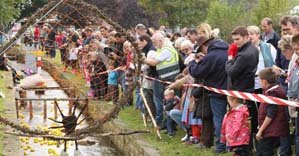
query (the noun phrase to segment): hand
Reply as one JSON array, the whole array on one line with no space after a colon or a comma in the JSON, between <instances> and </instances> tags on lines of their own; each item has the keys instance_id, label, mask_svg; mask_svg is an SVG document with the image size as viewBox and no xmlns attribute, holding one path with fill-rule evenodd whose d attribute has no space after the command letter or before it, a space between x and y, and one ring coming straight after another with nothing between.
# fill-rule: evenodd
<instances>
[{"instance_id":1,"label":"hand","mask_svg":"<svg viewBox=\"0 0 299 156\"><path fill-rule=\"evenodd\" d=\"M143 53L141 53L140 56L139 60L140 62L144 62L144 61L146 58L145 54Z\"/></svg>"},{"instance_id":2,"label":"hand","mask_svg":"<svg viewBox=\"0 0 299 156\"><path fill-rule=\"evenodd\" d=\"M274 66L273 64L272 69L276 75L280 75L278 76L285 74L285 71L277 66L275 64Z\"/></svg>"},{"instance_id":3,"label":"hand","mask_svg":"<svg viewBox=\"0 0 299 156\"><path fill-rule=\"evenodd\" d=\"M195 61L198 63L199 62L204 58L205 54L203 53L199 53L195 55Z\"/></svg>"},{"instance_id":4,"label":"hand","mask_svg":"<svg viewBox=\"0 0 299 156\"><path fill-rule=\"evenodd\" d=\"M258 141L262 139L262 134L259 130L257 134L256 133L256 138Z\"/></svg>"}]
</instances>

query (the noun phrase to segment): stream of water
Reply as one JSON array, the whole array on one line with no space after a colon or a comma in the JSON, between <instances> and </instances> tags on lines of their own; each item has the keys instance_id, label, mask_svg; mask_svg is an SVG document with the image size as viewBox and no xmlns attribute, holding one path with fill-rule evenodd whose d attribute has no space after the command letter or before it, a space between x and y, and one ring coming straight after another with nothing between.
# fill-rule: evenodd
<instances>
[{"instance_id":1,"label":"stream of water","mask_svg":"<svg viewBox=\"0 0 299 156\"><path fill-rule=\"evenodd\" d=\"M75 144L72 140L68 142L67 151L67 155L73 156L78 154L84 156L116 156L120 155L115 148L114 149L107 138L103 137L97 138L89 137L83 140L93 141L96 143L92 145L79 145L79 150L75 152ZM58 155L62 152L64 147L62 141L60 146L57 145L57 142L44 140L41 138L26 138L20 137L21 145L20 150L23 150L23 155L38 156L54 156ZM28 106L20 110L20 114L19 123L33 128L41 128L41 129L53 126L61 126L58 124L56 124L48 119L45 120L43 117L43 109L44 101L32 101L33 107L33 118L34 119L30 120ZM62 90L46 90L44 95L36 95L34 91L27 91L27 98L69 98ZM57 87L59 86L51 76L46 72L42 70L40 74L46 81L46 87ZM54 101L47 101L47 118L54 118ZM57 101L60 107L65 115L68 115L69 107L67 101ZM23 69L25 64L18 64L15 62L11 62L13 67L18 70ZM88 124L84 121L76 128L80 128L88 126ZM62 121L62 120L58 112L58 121ZM78 121L84 118L83 114ZM76 114L78 114L80 110L76 110ZM60 131L55 131L55 133L60 133Z\"/></svg>"}]
</instances>

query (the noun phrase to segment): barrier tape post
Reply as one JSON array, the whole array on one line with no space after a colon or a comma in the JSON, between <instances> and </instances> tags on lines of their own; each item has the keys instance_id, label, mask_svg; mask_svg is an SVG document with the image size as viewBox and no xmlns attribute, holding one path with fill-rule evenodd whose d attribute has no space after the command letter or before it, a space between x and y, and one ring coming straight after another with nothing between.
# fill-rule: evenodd
<instances>
[{"instance_id":1,"label":"barrier tape post","mask_svg":"<svg viewBox=\"0 0 299 156\"><path fill-rule=\"evenodd\" d=\"M154 117L153 116L151 111L149 107L146 99L143 92L142 88L140 88L140 94L144 102L144 106L145 105L148 112L151 118L152 122L153 123L155 128L156 128L156 132L160 140L161 139L162 139L159 129L159 128L156 122Z\"/></svg>"}]
</instances>

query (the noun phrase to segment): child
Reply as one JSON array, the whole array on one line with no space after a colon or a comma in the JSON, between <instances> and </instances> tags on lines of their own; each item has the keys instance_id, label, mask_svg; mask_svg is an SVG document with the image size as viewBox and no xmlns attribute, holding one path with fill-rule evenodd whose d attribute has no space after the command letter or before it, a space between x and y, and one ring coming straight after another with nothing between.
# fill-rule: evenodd
<instances>
[{"instance_id":1,"label":"child","mask_svg":"<svg viewBox=\"0 0 299 156\"><path fill-rule=\"evenodd\" d=\"M174 90L167 90L169 89L165 90L164 95L164 101L163 106L167 116L166 121L166 126L168 134L168 136L172 137L173 136L175 135L175 127L176 125L174 121L170 116L169 114L170 110L171 110L176 106L179 104L179 100L175 95Z\"/></svg>"},{"instance_id":2,"label":"child","mask_svg":"<svg viewBox=\"0 0 299 156\"><path fill-rule=\"evenodd\" d=\"M280 137L286 137L289 133L289 125L287 117L287 113L285 107L283 106L272 104L261 103L259 107L258 114L258 119L259 129L256 135L256 139L258 140L257 153L258 156L263 156L274 155L273 149L279 146L280 141ZM259 72L259 76L263 92L267 96L271 96L286 99L286 94L284 90L281 86L277 84L277 77L273 69L269 68L265 68L265 69Z\"/></svg>"},{"instance_id":3,"label":"child","mask_svg":"<svg viewBox=\"0 0 299 156\"><path fill-rule=\"evenodd\" d=\"M110 71L108 73L108 98L113 100L113 104L117 104L118 98L118 72L116 71L112 71L115 69L114 64L114 62L113 62L109 65L109 69Z\"/></svg>"},{"instance_id":4,"label":"child","mask_svg":"<svg viewBox=\"0 0 299 156\"><path fill-rule=\"evenodd\" d=\"M72 67L72 73L75 74L76 72L77 60L78 58L79 48L77 48L77 44L74 42L73 41L70 45L69 53L68 62L65 67L64 69L64 73L69 65Z\"/></svg>"},{"instance_id":5,"label":"child","mask_svg":"<svg viewBox=\"0 0 299 156\"><path fill-rule=\"evenodd\" d=\"M227 98L228 102L231 107L231 109L224 117L222 125L221 134L221 142L226 144L235 154L235 156L246 156L250 155L249 145L250 139L250 131L248 117L249 119L249 112L247 106L242 104L242 99L241 99L234 97L228 96Z\"/></svg>"}]
</instances>

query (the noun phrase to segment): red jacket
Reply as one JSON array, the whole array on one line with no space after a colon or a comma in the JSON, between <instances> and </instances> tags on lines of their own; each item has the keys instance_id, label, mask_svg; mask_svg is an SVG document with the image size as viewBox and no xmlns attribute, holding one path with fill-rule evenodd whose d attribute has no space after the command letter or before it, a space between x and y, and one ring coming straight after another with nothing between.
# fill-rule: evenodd
<instances>
[{"instance_id":1,"label":"red jacket","mask_svg":"<svg viewBox=\"0 0 299 156\"><path fill-rule=\"evenodd\" d=\"M288 114L286 108L287 107L277 105L277 110L275 116L272 120L268 127L265 129L262 135L262 137L276 137L287 136L289 132ZM264 95L276 97L284 99L286 99L286 94L284 90L281 86L277 85L271 87L264 92ZM270 104L262 103L261 103L259 107L258 114L258 121L259 127L262 125L267 115L267 109L269 105Z\"/></svg>"},{"instance_id":2,"label":"red jacket","mask_svg":"<svg viewBox=\"0 0 299 156\"><path fill-rule=\"evenodd\" d=\"M249 122L248 117L249 119L249 113L248 109L246 105L240 104L240 105L235 108L234 108L225 115L223 120L221 132L221 141L222 143L226 143L226 145L231 147L235 146L244 145L248 145L250 141L250 133Z\"/></svg>"}]
</instances>

